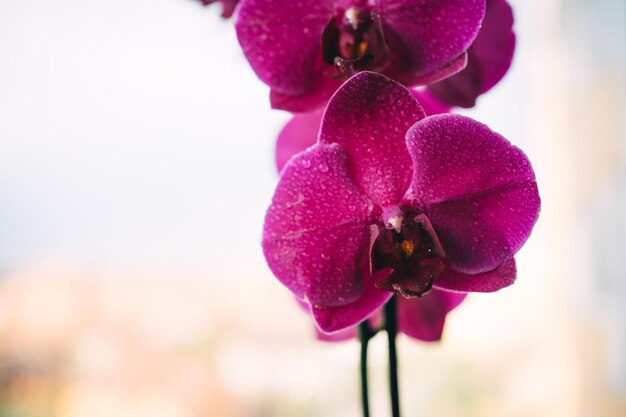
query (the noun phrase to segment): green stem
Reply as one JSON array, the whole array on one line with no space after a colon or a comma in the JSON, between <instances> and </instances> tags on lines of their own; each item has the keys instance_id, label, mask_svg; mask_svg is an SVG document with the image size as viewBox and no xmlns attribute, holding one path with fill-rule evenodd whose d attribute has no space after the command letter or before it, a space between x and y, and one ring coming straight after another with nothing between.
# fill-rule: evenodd
<instances>
[{"instance_id":1,"label":"green stem","mask_svg":"<svg viewBox=\"0 0 626 417\"><path fill-rule=\"evenodd\" d=\"M385 318L385 324L388 337L389 359L389 382L391 403L392 413L392 417L400 417L400 411L398 387L397 360L396 347L397 322L396 311L396 296L393 296L384 308Z\"/></svg>"},{"instance_id":2,"label":"green stem","mask_svg":"<svg viewBox=\"0 0 626 417\"><path fill-rule=\"evenodd\" d=\"M361 344L360 366L361 382L361 393L363 417L369 417L369 402L368 389L367 366L367 352L369 340L374 335L366 319L365 321L359 324L359 337Z\"/></svg>"}]
</instances>

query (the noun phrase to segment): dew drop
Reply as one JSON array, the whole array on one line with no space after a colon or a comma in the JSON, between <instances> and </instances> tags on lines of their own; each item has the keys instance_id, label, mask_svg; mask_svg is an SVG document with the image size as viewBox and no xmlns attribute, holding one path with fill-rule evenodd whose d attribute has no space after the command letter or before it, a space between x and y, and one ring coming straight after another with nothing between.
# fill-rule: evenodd
<instances>
[{"instance_id":1,"label":"dew drop","mask_svg":"<svg viewBox=\"0 0 626 417\"><path fill-rule=\"evenodd\" d=\"M322 252L321 255L320 255L323 260L329 260L330 258L331 257L327 254Z\"/></svg>"},{"instance_id":2,"label":"dew drop","mask_svg":"<svg viewBox=\"0 0 626 417\"><path fill-rule=\"evenodd\" d=\"M320 163L318 167L319 171L323 173L327 173L329 171L329 167L326 163L322 162L323 163Z\"/></svg>"},{"instance_id":3,"label":"dew drop","mask_svg":"<svg viewBox=\"0 0 626 417\"><path fill-rule=\"evenodd\" d=\"M301 161L301 165L305 168L310 168L311 164L311 161L308 159L304 159Z\"/></svg>"}]
</instances>

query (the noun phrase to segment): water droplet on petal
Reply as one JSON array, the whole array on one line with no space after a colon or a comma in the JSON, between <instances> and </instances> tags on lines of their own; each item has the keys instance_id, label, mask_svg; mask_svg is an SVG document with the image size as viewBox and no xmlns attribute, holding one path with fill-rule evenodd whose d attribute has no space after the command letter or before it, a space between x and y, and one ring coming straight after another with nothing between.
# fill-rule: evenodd
<instances>
[{"instance_id":1,"label":"water droplet on petal","mask_svg":"<svg viewBox=\"0 0 626 417\"><path fill-rule=\"evenodd\" d=\"M310 168L311 164L311 161L308 159L304 159L301 161L301 165L305 168Z\"/></svg>"},{"instance_id":2,"label":"water droplet on petal","mask_svg":"<svg viewBox=\"0 0 626 417\"><path fill-rule=\"evenodd\" d=\"M329 260L330 258L331 257L327 254L322 252L321 255L320 255L323 260Z\"/></svg>"},{"instance_id":3,"label":"water droplet on petal","mask_svg":"<svg viewBox=\"0 0 626 417\"><path fill-rule=\"evenodd\" d=\"M329 171L329 167L326 163L322 162L323 163L320 163L318 167L319 171L323 173L327 173Z\"/></svg>"}]
</instances>

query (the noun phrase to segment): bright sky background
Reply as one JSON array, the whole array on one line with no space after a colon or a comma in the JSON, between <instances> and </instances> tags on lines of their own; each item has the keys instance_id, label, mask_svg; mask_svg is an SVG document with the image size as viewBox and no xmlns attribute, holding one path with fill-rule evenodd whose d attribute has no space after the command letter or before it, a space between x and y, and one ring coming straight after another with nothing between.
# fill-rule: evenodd
<instances>
[{"instance_id":1,"label":"bright sky background","mask_svg":"<svg viewBox=\"0 0 626 417\"><path fill-rule=\"evenodd\" d=\"M262 264L260 240L263 215L276 181L272 155L275 137L288 115L268 108L267 87L256 79L239 50L232 23L219 18L216 8L202 8L192 0L118 0L95 2L76 0L42 1L1 1L0 10L0 270L53 256L97 268L111 264L164 262L206 265L227 259ZM516 143L525 142L526 129L519 116L523 101L506 99L524 91L517 80L522 74L518 65L490 96L481 101L485 117L478 118Z\"/></svg>"}]
</instances>

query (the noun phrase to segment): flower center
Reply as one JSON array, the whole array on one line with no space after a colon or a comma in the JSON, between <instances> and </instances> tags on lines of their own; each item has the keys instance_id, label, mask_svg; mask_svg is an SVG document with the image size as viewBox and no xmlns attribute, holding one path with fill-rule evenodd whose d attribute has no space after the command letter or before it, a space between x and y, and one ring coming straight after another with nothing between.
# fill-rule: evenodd
<instances>
[{"instance_id":1,"label":"flower center","mask_svg":"<svg viewBox=\"0 0 626 417\"><path fill-rule=\"evenodd\" d=\"M337 71L339 77L348 77L359 71L379 69L384 65L389 53L389 49L384 37L380 17L366 8L352 6L331 19L324 30L322 37L322 51L325 64L334 66Z\"/></svg>"},{"instance_id":2,"label":"flower center","mask_svg":"<svg viewBox=\"0 0 626 417\"><path fill-rule=\"evenodd\" d=\"M381 229L372 249L372 267L373 271L389 268L393 269L392 273L386 278L376 282L376 286L381 289L398 293L407 298L420 297L432 289L433 283L445 268L445 254L430 223L425 215L420 215L410 220L405 220L401 217L397 216L390 218L386 223L386 227Z\"/></svg>"}]
</instances>

